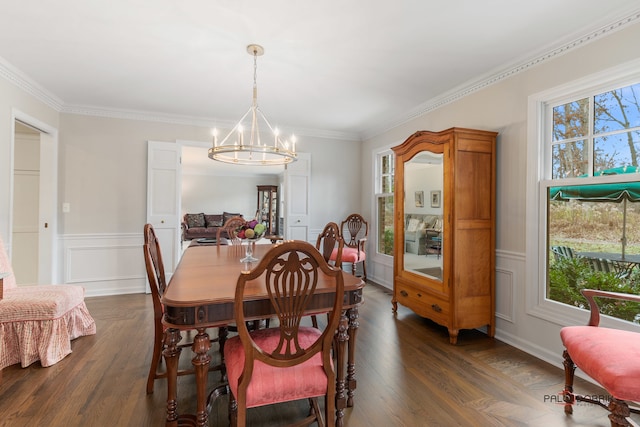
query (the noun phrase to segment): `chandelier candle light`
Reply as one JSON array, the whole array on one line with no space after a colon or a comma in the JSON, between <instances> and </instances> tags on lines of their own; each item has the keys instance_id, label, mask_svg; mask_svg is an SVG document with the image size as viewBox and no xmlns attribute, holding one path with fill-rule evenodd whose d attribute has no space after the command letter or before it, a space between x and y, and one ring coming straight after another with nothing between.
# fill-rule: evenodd
<instances>
[{"instance_id":1,"label":"chandelier candle light","mask_svg":"<svg viewBox=\"0 0 640 427\"><path fill-rule=\"evenodd\" d=\"M252 44L247 47L247 52L254 56L254 71L253 98L251 106L234 127L219 144L217 129L213 129L213 147L208 150L208 157L214 160L232 164L245 165L285 165L297 160L295 149L296 138L292 135L291 140L281 140L278 128L274 129L259 108L257 102L257 57L264 54L263 46ZM262 143L260 136L259 118L264 122L273 135L273 139ZM243 121L251 114L251 121L248 138L248 143L245 144Z\"/></svg>"}]
</instances>

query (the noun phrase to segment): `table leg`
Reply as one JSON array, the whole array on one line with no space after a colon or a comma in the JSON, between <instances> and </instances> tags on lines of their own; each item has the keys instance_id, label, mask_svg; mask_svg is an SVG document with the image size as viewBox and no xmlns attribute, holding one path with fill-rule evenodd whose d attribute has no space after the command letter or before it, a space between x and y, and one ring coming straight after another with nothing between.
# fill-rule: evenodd
<instances>
[{"instance_id":1,"label":"table leg","mask_svg":"<svg viewBox=\"0 0 640 427\"><path fill-rule=\"evenodd\" d=\"M356 340L356 335L359 324L358 320L359 316L358 306L356 306L348 310L349 325L348 328L348 350L347 373L347 407L352 407L353 405L354 390L356 389L357 384L355 372L355 362Z\"/></svg>"},{"instance_id":2,"label":"table leg","mask_svg":"<svg viewBox=\"0 0 640 427\"><path fill-rule=\"evenodd\" d=\"M195 372L197 396L196 419L197 426L203 427L208 425L208 420L207 401L208 395L206 391L208 374L211 358L209 354L209 350L211 346L210 342L210 338L205 328L197 328L198 332L193 341L192 349L195 354L192 360Z\"/></svg>"},{"instance_id":3,"label":"table leg","mask_svg":"<svg viewBox=\"0 0 640 427\"><path fill-rule=\"evenodd\" d=\"M177 345L181 339L180 331L176 329L167 329L164 334L164 346L163 355L165 360L167 372L167 406L166 427L178 427L177 401L177 373L179 357L182 349Z\"/></svg>"},{"instance_id":4,"label":"table leg","mask_svg":"<svg viewBox=\"0 0 640 427\"><path fill-rule=\"evenodd\" d=\"M348 328L348 320L346 314L343 312L341 316L335 338L336 364L336 427L344 427L344 408L346 407L345 384L346 383L345 378L344 366L345 360L345 349L348 339L349 341Z\"/></svg>"}]
</instances>

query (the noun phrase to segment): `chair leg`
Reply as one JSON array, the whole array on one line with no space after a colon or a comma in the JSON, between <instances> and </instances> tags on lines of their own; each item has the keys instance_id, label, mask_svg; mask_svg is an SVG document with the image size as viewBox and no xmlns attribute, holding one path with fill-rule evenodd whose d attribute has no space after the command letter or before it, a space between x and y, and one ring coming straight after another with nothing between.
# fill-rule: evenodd
<instances>
[{"instance_id":1,"label":"chair leg","mask_svg":"<svg viewBox=\"0 0 640 427\"><path fill-rule=\"evenodd\" d=\"M363 274L363 278L366 283L367 277L366 268L366 264L363 260L362 262Z\"/></svg>"},{"instance_id":2,"label":"chair leg","mask_svg":"<svg viewBox=\"0 0 640 427\"><path fill-rule=\"evenodd\" d=\"M564 410L565 414L569 415L573 413L573 405L575 401L573 394L573 388L574 376L576 367L571 358L567 350L564 350L563 354L564 360L563 364L564 366L565 377L564 398L565 403Z\"/></svg>"},{"instance_id":3,"label":"chair leg","mask_svg":"<svg viewBox=\"0 0 640 427\"><path fill-rule=\"evenodd\" d=\"M162 354L164 337L163 333L156 332L154 339L154 347L148 376L146 394L152 394L154 390L154 382L157 375L157 370L162 358Z\"/></svg>"},{"instance_id":4,"label":"chair leg","mask_svg":"<svg viewBox=\"0 0 640 427\"><path fill-rule=\"evenodd\" d=\"M233 395L230 391L229 396L229 418L230 426L232 427L236 427L238 424L237 414L238 408L237 401Z\"/></svg>"},{"instance_id":5,"label":"chair leg","mask_svg":"<svg viewBox=\"0 0 640 427\"><path fill-rule=\"evenodd\" d=\"M224 348L225 344L228 334L228 328L223 326L224 327L219 327L218 332L218 337L219 349L221 356L221 369L220 367L221 375L221 380L225 382L227 378L226 373L226 366L224 358Z\"/></svg>"},{"instance_id":6,"label":"chair leg","mask_svg":"<svg viewBox=\"0 0 640 427\"><path fill-rule=\"evenodd\" d=\"M317 398L311 398L309 399L310 405L310 411L309 416L314 415L315 417L315 421L317 422L318 426L319 427L325 427L324 418L323 418Z\"/></svg>"},{"instance_id":7,"label":"chair leg","mask_svg":"<svg viewBox=\"0 0 640 427\"><path fill-rule=\"evenodd\" d=\"M318 323L316 315L312 315L311 318L312 322L312 326L317 329L318 327Z\"/></svg>"},{"instance_id":8,"label":"chair leg","mask_svg":"<svg viewBox=\"0 0 640 427\"><path fill-rule=\"evenodd\" d=\"M609 416L611 427L628 427L633 425L626 418L630 416L630 410L626 402L613 397L609 404L608 408L610 412Z\"/></svg>"}]
</instances>

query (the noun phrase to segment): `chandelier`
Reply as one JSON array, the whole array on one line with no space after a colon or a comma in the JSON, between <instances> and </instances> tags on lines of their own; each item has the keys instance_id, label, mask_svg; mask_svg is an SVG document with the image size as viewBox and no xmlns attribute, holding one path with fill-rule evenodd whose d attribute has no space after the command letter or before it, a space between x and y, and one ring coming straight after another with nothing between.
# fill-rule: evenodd
<instances>
[{"instance_id":1,"label":"chandelier","mask_svg":"<svg viewBox=\"0 0 640 427\"><path fill-rule=\"evenodd\" d=\"M285 165L297 160L295 149L296 138L292 135L291 140L282 140L278 128L273 128L258 106L257 101L257 57L264 54L263 46L252 44L247 47L247 52L254 56L254 70L253 97L251 106L229 133L218 144L217 129L213 129L213 146L208 151L208 157L214 160L232 164L245 165ZM270 137L263 141L260 134L260 119L271 133ZM250 121L247 128L243 124L248 117Z\"/></svg>"}]
</instances>

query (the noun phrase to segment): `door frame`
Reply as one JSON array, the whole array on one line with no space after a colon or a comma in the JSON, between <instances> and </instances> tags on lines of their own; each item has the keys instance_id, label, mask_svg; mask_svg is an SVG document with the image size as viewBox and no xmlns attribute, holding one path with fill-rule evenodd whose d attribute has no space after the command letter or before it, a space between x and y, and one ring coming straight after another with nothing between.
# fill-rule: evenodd
<instances>
[{"instance_id":1,"label":"door frame","mask_svg":"<svg viewBox=\"0 0 640 427\"><path fill-rule=\"evenodd\" d=\"M42 190L40 196L40 222L44 218L48 224L48 233L39 232L39 260L50 260L50 262L39 262L38 280L40 284L57 282L58 274L58 252L56 243L58 214L57 210L58 202L58 129L31 116L15 108L12 108L10 125L11 133L9 148L10 156L9 181L8 239L6 251L11 259L13 226L14 190L15 122L19 121L48 136L49 144L40 144L40 159L47 159L47 164L40 167L41 174L43 170L48 172L46 177L41 176L40 181L46 180L50 193L46 199L47 203L42 203ZM42 224L38 224L41 230Z\"/></svg>"}]
</instances>

